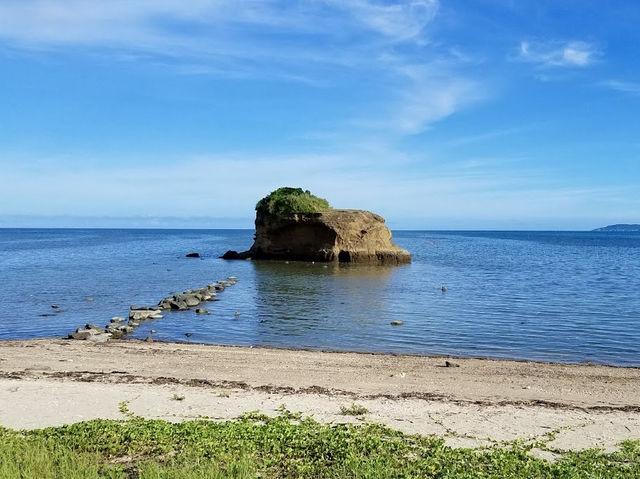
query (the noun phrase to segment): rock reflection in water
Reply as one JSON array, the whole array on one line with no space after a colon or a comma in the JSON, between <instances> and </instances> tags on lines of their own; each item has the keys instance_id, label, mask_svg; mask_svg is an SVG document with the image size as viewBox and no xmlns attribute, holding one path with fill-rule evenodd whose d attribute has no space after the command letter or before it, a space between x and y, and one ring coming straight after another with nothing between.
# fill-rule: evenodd
<instances>
[{"instance_id":1,"label":"rock reflection in water","mask_svg":"<svg viewBox=\"0 0 640 479\"><path fill-rule=\"evenodd\" d=\"M301 339L301 347L336 347L337 343L344 344L346 338L356 339L360 333L372 328L387 316L391 277L396 267L273 261L254 261L253 265L255 274L256 298L256 309L259 313L259 334L265 345L276 345L280 336L295 336Z\"/></svg>"}]
</instances>

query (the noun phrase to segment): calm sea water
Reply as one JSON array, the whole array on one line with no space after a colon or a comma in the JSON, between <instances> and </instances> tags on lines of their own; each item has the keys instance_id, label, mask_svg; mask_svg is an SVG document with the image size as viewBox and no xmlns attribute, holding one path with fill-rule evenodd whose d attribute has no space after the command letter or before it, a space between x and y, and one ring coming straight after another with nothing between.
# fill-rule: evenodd
<instances>
[{"instance_id":1,"label":"calm sea water","mask_svg":"<svg viewBox=\"0 0 640 479\"><path fill-rule=\"evenodd\" d=\"M251 246L253 230L202 230L0 229L0 339L62 336L87 322L106 324L111 316L127 316L129 305L154 304L167 295L233 275L239 278L238 284L219 295L220 301L206 305L212 315L200 316L191 311L167 313L163 319L144 323L134 335L144 339L153 328L157 340L176 340L220 344L491 357L574 362L589 361L612 364L640 366L640 233L532 232L454 232L396 231L394 241L412 252L413 264L391 268L275 262L227 261L216 258L227 249L243 250ZM184 254L197 250L204 258L188 260ZM402 326L390 326L395 319L405 322ZM56 314L50 305L60 305Z\"/></svg>"}]
</instances>

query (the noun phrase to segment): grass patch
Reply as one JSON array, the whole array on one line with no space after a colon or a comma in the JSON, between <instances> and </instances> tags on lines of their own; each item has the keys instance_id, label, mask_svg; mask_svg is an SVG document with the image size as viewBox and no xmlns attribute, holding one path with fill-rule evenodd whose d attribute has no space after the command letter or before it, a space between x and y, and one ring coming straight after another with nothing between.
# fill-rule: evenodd
<instances>
[{"instance_id":1,"label":"grass patch","mask_svg":"<svg viewBox=\"0 0 640 479\"><path fill-rule=\"evenodd\" d=\"M416 477L447 479L529 479L533 478L592 479L617 479L640 478L640 441L626 441L618 452L609 454L594 450L562 454L558 462L550 463L527 454L530 447L520 443L485 449L451 449L439 438L404 434L376 424L330 426L283 411L280 416L272 418L256 413L246 415L234 421L218 423L206 420L177 423L134 417L123 421L95 420L66 426L21 432L0 429L0 478L149 478L298 478L393 478Z\"/></svg>"},{"instance_id":2,"label":"grass patch","mask_svg":"<svg viewBox=\"0 0 640 479\"><path fill-rule=\"evenodd\" d=\"M270 215L285 216L297 213L316 213L330 210L331 208L327 200L313 195L307 190L303 190L300 188L282 187L272 192L257 203L256 210L259 214Z\"/></svg>"},{"instance_id":3,"label":"grass patch","mask_svg":"<svg viewBox=\"0 0 640 479\"><path fill-rule=\"evenodd\" d=\"M354 403L350 406L341 406L340 411L342 415L359 416L369 413L369 410L365 407L358 404Z\"/></svg>"}]
</instances>

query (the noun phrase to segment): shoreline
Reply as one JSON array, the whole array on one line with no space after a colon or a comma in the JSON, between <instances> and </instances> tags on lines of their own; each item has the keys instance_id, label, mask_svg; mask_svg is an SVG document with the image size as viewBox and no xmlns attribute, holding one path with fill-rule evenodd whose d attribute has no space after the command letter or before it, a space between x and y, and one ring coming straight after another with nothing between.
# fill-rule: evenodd
<instances>
[{"instance_id":1,"label":"shoreline","mask_svg":"<svg viewBox=\"0 0 640 479\"><path fill-rule=\"evenodd\" d=\"M592 360L582 361L559 361L512 358L504 358L492 356L472 356L445 354L425 354L405 352L368 351L354 350L343 350L320 348L300 348L258 345L243 345L212 343L202 343L190 341L183 341L179 340L173 341L154 340L154 342L162 344L182 344L208 346L224 348L237 348L260 349L295 352L317 352L335 354L351 354L374 355L413 358L446 359L463 360L474 360L491 361L515 363L527 363L549 365L590 366L600 366L610 368L635 369L640 370L640 366L631 365L611 364ZM145 341L137 338L127 338L123 341L134 341L143 342ZM34 339L48 339L52 340L61 339L57 337L33 338ZM5 341L14 341L12 340L0 340L0 342ZM30 339L16 341L29 341Z\"/></svg>"},{"instance_id":2,"label":"shoreline","mask_svg":"<svg viewBox=\"0 0 640 479\"><path fill-rule=\"evenodd\" d=\"M326 353L331 354L346 354L416 358L491 361L513 363L522 363L546 365L557 365L616 368L640 370L640 365L611 364L594 360L576 361L559 361L535 359L514 358L510 357L482 356L446 354L425 354L406 352L378 351L351 350L303 347L298 348L282 346L262 345L250 345L215 343L198 342L181 340L161 340L153 339L153 343L160 344L188 345L221 348L261 349L268 350L294 352ZM44 337L10 339L0 339L0 343L22 342L43 341L67 341L71 339L63 336L44 336ZM144 339L129 337L115 340L121 342L145 343Z\"/></svg>"},{"instance_id":3,"label":"shoreline","mask_svg":"<svg viewBox=\"0 0 640 479\"><path fill-rule=\"evenodd\" d=\"M613 447L622 440L640 438L640 368L612 366L485 359L283 349L132 340L116 340L101 344L59 339L0 340L0 425L16 429L44 427L97 418L124 418L118 406L125 401L136 415L182 421L204 416L223 421L255 409L274 416L283 403L290 409L329 423L375 421L406 432L442 435L450 446L478 447L515 439L533 440L555 431L553 444L559 448ZM341 407L362 403L370 412L362 418L340 414Z\"/></svg>"}]
</instances>

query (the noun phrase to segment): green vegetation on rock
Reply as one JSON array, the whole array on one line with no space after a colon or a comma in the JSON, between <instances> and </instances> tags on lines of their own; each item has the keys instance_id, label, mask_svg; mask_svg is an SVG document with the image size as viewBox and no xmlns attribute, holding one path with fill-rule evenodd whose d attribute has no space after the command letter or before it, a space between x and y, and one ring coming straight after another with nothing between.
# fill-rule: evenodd
<instances>
[{"instance_id":1,"label":"green vegetation on rock","mask_svg":"<svg viewBox=\"0 0 640 479\"><path fill-rule=\"evenodd\" d=\"M256 210L259 214L268 215L286 216L297 213L317 213L330 210L331 208L327 200L312 195L309 190L304 190L300 188L282 187L272 192L257 203Z\"/></svg>"},{"instance_id":2,"label":"green vegetation on rock","mask_svg":"<svg viewBox=\"0 0 640 479\"><path fill-rule=\"evenodd\" d=\"M453 449L445 445L443 439L430 436L407 435L378 424L346 425L326 425L283 409L280 416L273 418L255 413L245 415L235 421L219 422L204 420L175 423L159 420L148 420L133 416L123 421L97 420L34 431L14 431L0 428L0 478L123 478L266 478L397 478L414 477L451 479L576 478L640 478L640 441L626 441L615 454L592 450L577 452L556 451L557 462L549 462L530 455L532 447L547 448L543 440L528 444L517 442L481 449Z\"/></svg>"}]
</instances>

